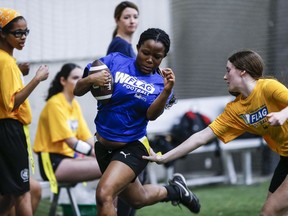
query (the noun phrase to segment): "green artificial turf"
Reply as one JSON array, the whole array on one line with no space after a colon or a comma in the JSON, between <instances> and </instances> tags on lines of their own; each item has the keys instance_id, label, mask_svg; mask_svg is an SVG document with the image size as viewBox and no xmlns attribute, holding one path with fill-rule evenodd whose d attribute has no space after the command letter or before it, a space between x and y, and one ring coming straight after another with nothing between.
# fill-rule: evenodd
<instances>
[{"instance_id":1,"label":"green artificial turf","mask_svg":"<svg viewBox=\"0 0 288 216\"><path fill-rule=\"evenodd\" d=\"M196 215L203 216L254 216L258 215L265 200L267 193L269 182L265 180L265 182L254 184L249 186L241 185L226 185L218 184L214 185L202 186L191 188L193 192L197 195L200 200L201 204L201 212ZM173 206L169 203L160 203L137 210L136 216L180 216L193 215L183 206L178 207ZM40 204L35 216L47 216L49 211L49 206L50 204L49 199L43 199ZM61 206L58 209L58 215L63 215L61 212Z\"/></svg>"},{"instance_id":2,"label":"green artificial turf","mask_svg":"<svg viewBox=\"0 0 288 216\"><path fill-rule=\"evenodd\" d=\"M197 195L200 200L201 206L201 212L196 215L203 216L257 216L265 200L269 183L268 182L264 182L248 186L238 186L217 185L203 186L192 189L193 192ZM181 208L172 206L170 203L160 203L158 204L140 209L137 213L137 216L180 216L193 215L185 207L181 206Z\"/></svg>"}]
</instances>

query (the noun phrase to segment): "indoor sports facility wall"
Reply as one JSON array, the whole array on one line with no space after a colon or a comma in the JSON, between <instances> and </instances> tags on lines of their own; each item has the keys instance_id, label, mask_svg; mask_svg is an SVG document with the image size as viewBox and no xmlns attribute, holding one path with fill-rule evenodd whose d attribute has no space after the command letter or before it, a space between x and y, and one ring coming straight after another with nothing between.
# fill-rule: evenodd
<instances>
[{"instance_id":1,"label":"indoor sports facility wall","mask_svg":"<svg viewBox=\"0 0 288 216\"><path fill-rule=\"evenodd\" d=\"M63 0L59 1L55 0L44 1L32 0L23 0L19 1L7 0L1 0L0 7L10 7L18 10L27 19L28 25L31 31L27 41L26 46L19 56L19 60L28 60L33 62L62 61L82 59L90 59L99 56L105 55L108 46L112 38L112 33L115 27L114 16L113 18L115 6L122 0L110 0L106 1L98 0L87 0L83 1L73 0ZM130 0L135 3L139 8L140 13L139 20L139 26L134 36L133 45L136 51L136 43L141 33L149 27L158 27L169 32L169 1L163 0ZM158 17L161 13L161 19Z\"/></svg>"},{"instance_id":2,"label":"indoor sports facility wall","mask_svg":"<svg viewBox=\"0 0 288 216\"><path fill-rule=\"evenodd\" d=\"M171 0L171 30L173 38L173 53L170 57L173 68L177 78L176 85L176 95L180 98L226 95L227 91L226 85L223 80L227 59L235 51L248 48L257 51L264 59L266 65L265 70L265 75L273 75L285 83L287 83L287 67L288 49L287 36L288 30L286 13L288 8L288 2L284 0L275 1L271 0L245 0L241 1L235 0L180 0L182 1Z\"/></svg>"}]
</instances>

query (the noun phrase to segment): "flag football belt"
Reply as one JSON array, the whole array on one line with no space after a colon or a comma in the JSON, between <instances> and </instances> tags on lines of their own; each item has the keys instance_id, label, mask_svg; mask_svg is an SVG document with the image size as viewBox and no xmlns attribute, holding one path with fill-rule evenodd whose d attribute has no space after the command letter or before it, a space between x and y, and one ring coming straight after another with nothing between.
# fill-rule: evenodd
<instances>
[{"instance_id":1,"label":"flag football belt","mask_svg":"<svg viewBox=\"0 0 288 216\"><path fill-rule=\"evenodd\" d=\"M58 186L54 171L52 165L50 158L50 156L48 152L41 152L42 163L46 177L48 178L50 184L50 188L52 193L57 194L58 192Z\"/></svg>"},{"instance_id":2,"label":"flag football belt","mask_svg":"<svg viewBox=\"0 0 288 216\"><path fill-rule=\"evenodd\" d=\"M31 145L31 141L30 137L29 126L27 125L23 125L23 127L24 133L26 138L27 148L28 153L31 165L32 172L34 175L35 169L34 159L33 157Z\"/></svg>"},{"instance_id":3,"label":"flag football belt","mask_svg":"<svg viewBox=\"0 0 288 216\"><path fill-rule=\"evenodd\" d=\"M150 153L150 147L151 149L147 136L144 136L137 141L139 141L143 144L146 149L149 155ZM162 151L161 153L160 151L156 153L157 155L161 156L162 155Z\"/></svg>"}]
</instances>

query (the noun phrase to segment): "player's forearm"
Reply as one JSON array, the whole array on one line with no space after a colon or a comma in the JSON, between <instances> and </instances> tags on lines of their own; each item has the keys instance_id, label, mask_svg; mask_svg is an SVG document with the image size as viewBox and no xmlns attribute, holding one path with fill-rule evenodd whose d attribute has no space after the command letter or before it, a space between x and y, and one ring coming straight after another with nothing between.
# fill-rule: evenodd
<instances>
[{"instance_id":1,"label":"player's forearm","mask_svg":"<svg viewBox=\"0 0 288 216\"><path fill-rule=\"evenodd\" d=\"M90 89L91 85L88 81L88 80L87 76L86 78L81 78L83 79L78 80L78 82L77 82L73 92L75 94L73 95L80 96L81 96L87 93Z\"/></svg>"},{"instance_id":2,"label":"player's forearm","mask_svg":"<svg viewBox=\"0 0 288 216\"><path fill-rule=\"evenodd\" d=\"M42 80L40 80L35 77L24 87L24 88L15 95L13 111L19 107L28 97L37 86L40 82Z\"/></svg>"},{"instance_id":3,"label":"player's forearm","mask_svg":"<svg viewBox=\"0 0 288 216\"><path fill-rule=\"evenodd\" d=\"M188 153L193 151L206 143L202 142L201 141L197 136L197 134L194 134L178 146L170 151L162 155L162 159L161 163L166 163L170 161L172 161L188 154Z\"/></svg>"},{"instance_id":4,"label":"player's forearm","mask_svg":"<svg viewBox=\"0 0 288 216\"><path fill-rule=\"evenodd\" d=\"M163 90L161 93L151 105L147 111L147 118L150 120L154 120L156 119L162 114L168 99L171 93L171 91L169 91Z\"/></svg>"}]
</instances>

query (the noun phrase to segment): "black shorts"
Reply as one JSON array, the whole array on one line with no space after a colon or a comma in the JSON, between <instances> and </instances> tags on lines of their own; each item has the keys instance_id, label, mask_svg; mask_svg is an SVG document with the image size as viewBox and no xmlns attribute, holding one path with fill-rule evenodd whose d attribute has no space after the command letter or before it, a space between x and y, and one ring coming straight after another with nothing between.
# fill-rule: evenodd
<instances>
[{"instance_id":1,"label":"black shorts","mask_svg":"<svg viewBox=\"0 0 288 216\"><path fill-rule=\"evenodd\" d=\"M286 157L280 156L280 160L276 168L275 169L271 182L270 181L269 192L274 193L277 189L282 183L285 179L288 173L288 157Z\"/></svg>"},{"instance_id":2,"label":"black shorts","mask_svg":"<svg viewBox=\"0 0 288 216\"><path fill-rule=\"evenodd\" d=\"M12 119L0 119L0 169L1 173L0 182L0 194L5 195L13 194L14 195L20 195L30 190L29 179L29 160L27 148L26 136L24 132L23 124L16 120Z\"/></svg>"},{"instance_id":3,"label":"black shorts","mask_svg":"<svg viewBox=\"0 0 288 216\"><path fill-rule=\"evenodd\" d=\"M142 159L143 154L144 155L148 156L148 153L145 147L141 142L137 140L138 141L131 142L118 149L112 150L107 149L105 146L98 141L95 144L95 150L96 156L101 172L104 173L110 162L114 160L120 161L129 166L134 172L137 177L143 170L144 170L148 163L148 160L146 160Z\"/></svg>"},{"instance_id":4,"label":"black shorts","mask_svg":"<svg viewBox=\"0 0 288 216\"><path fill-rule=\"evenodd\" d=\"M68 158L72 158L70 157L65 155L53 153L49 153L51 164L54 172L54 174L56 170L63 159ZM38 153L38 159L40 174L43 180L48 181L48 179L45 173L42 161L41 153Z\"/></svg>"}]
</instances>

